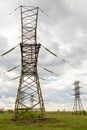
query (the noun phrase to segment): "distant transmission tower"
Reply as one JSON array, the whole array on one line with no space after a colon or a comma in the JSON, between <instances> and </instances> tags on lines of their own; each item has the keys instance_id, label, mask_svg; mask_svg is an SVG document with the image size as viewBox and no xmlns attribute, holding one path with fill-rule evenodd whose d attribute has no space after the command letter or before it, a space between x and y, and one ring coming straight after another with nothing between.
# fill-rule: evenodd
<instances>
[{"instance_id":1,"label":"distant transmission tower","mask_svg":"<svg viewBox=\"0 0 87 130\"><path fill-rule=\"evenodd\" d=\"M20 6L21 12L21 22L22 36L22 40L20 45L21 49L21 74L17 96L15 104L15 108L14 117L15 120L20 117L23 116L24 113L28 111L35 110L39 109L41 111L45 111L43 99L41 90L39 80L37 69L37 63L38 55L40 47L40 44L37 44L37 29L38 11L38 7L24 6Z\"/></svg>"},{"instance_id":2,"label":"distant transmission tower","mask_svg":"<svg viewBox=\"0 0 87 130\"><path fill-rule=\"evenodd\" d=\"M75 98L73 110L76 115L79 111L80 112L80 114L83 109L83 107L80 96L80 92L79 81L76 81L74 82L75 88L74 87L75 93L74 94Z\"/></svg>"}]
</instances>

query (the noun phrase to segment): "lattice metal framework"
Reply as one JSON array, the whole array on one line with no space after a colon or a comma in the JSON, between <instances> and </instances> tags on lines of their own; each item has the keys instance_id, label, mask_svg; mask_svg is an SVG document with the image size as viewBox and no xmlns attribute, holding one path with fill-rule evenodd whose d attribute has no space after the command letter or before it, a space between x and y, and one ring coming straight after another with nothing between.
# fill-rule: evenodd
<instances>
[{"instance_id":1,"label":"lattice metal framework","mask_svg":"<svg viewBox=\"0 0 87 130\"><path fill-rule=\"evenodd\" d=\"M37 39L36 35L37 27L38 11L38 7L22 6L20 7L21 11L21 19L22 37L22 41L20 45L21 49L21 75L19 85L17 96L15 104L15 109L14 118L15 120L21 116L23 116L24 113L28 111L39 109L41 111L45 111L44 106L44 104L41 90L39 80L37 69L37 63L38 55L40 47L40 44L37 44Z\"/></svg>"},{"instance_id":2,"label":"lattice metal framework","mask_svg":"<svg viewBox=\"0 0 87 130\"><path fill-rule=\"evenodd\" d=\"M80 92L79 81L75 81L74 83L75 87L75 89L74 87L75 92L74 96L75 95L74 108L73 106L74 113L76 113L77 115L77 113L82 111L83 109L83 107L80 96Z\"/></svg>"}]
</instances>

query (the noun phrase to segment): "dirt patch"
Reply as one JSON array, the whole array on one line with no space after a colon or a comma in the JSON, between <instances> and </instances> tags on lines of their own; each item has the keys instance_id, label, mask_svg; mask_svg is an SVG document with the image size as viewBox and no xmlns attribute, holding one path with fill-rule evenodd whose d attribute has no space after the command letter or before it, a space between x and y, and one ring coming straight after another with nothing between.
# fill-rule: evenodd
<instances>
[{"instance_id":1,"label":"dirt patch","mask_svg":"<svg viewBox=\"0 0 87 130\"><path fill-rule=\"evenodd\" d=\"M30 124L28 125L32 124L30 125L35 124L39 124L48 123L57 122L58 120L54 118L40 118L42 119L38 118L34 118L36 119L32 118L28 120L19 120L14 122L19 123L28 124L26 125Z\"/></svg>"}]
</instances>

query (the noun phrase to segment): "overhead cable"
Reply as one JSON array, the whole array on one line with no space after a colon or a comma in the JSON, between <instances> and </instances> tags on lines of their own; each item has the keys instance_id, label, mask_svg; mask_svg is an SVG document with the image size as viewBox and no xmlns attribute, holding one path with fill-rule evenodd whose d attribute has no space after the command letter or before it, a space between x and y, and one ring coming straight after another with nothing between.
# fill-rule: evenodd
<instances>
[{"instance_id":1,"label":"overhead cable","mask_svg":"<svg viewBox=\"0 0 87 130\"><path fill-rule=\"evenodd\" d=\"M54 53L47 48L42 45L41 45L44 49L54 56L63 60L63 62L65 62L77 69L80 70L80 71L85 73L85 72L75 65L65 59L64 57L60 56L60 54L58 54L58 55Z\"/></svg>"},{"instance_id":2,"label":"overhead cable","mask_svg":"<svg viewBox=\"0 0 87 130\"><path fill-rule=\"evenodd\" d=\"M59 76L59 75L46 68L45 68L40 65L37 65L46 71L52 74Z\"/></svg>"},{"instance_id":3,"label":"overhead cable","mask_svg":"<svg viewBox=\"0 0 87 130\"><path fill-rule=\"evenodd\" d=\"M39 6L40 11L46 16L52 20L54 23L55 21L55 20L51 18L48 14L46 14L44 10L42 10Z\"/></svg>"},{"instance_id":4,"label":"overhead cable","mask_svg":"<svg viewBox=\"0 0 87 130\"><path fill-rule=\"evenodd\" d=\"M13 51L15 49L16 49L17 46L19 46L19 44L14 47L5 52L0 55L0 56L4 56L9 53Z\"/></svg>"},{"instance_id":5,"label":"overhead cable","mask_svg":"<svg viewBox=\"0 0 87 130\"><path fill-rule=\"evenodd\" d=\"M54 63L55 65L55 63L57 59L56 57L52 62L45 65L46 66L52 66Z\"/></svg>"},{"instance_id":6,"label":"overhead cable","mask_svg":"<svg viewBox=\"0 0 87 130\"><path fill-rule=\"evenodd\" d=\"M18 68L20 65L16 65L18 66L13 67L5 72L3 73L6 73L14 70Z\"/></svg>"},{"instance_id":7,"label":"overhead cable","mask_svg":"<svg viewBox=\"0 0 87 130\"><path fill-rule=\"evenodd\" d=\"M47 79L44 78L39 76L40 79L45 80Z\"/></svg>"},{"instance_id":8,"label":"overhead cable","mask_svg":"<svg viewBox=\"0 0 87 130\"><path fill-rule=\"evenodd\" d=\"M80 68L68 61L64 58L58 55L57 55L45 47L43 46L45 49L46 50L55 56L62 59L63 61L64 62L65 62L74 67L75 68L76 68L82 72L86 73L80 69ZM42 13L48 17L53 21L55 22L54 19L52 19L49 15L45 13L45 11L40 8L39 8ZM38 37L38 39L39 39L39 38Z\"/></svg>"},{"instance_id":9,"label":"overhead cable","mask_svg":"<svg viewBox=\"0 0 87 130\"><path fill-rule=\"evenodd\" d=\"M56 57L58 57L55 53L51 51L47 48L45 47L41 44L42 47L47 51Z\"/></svg>"},{"instance_id":10,"label":"overhead cable","mask_svg":"<svg viewBox=\"0 0 87 130\"><path fill-rule=\"evenodd\" d=\"M21 77L19 76L16 77L10 80L12 80L13 81Z\"/></svg>"},{"instance_id":11,"label":"overhead cable","mask_svg":"<svg viewBox=\"0 0 87 130\"><path fill-rule=\"evenodd\" d=\"M8 14L11 15L21 7L19 5L18 7L13 10L13 11Z\"/></svg>"}]
</instances>

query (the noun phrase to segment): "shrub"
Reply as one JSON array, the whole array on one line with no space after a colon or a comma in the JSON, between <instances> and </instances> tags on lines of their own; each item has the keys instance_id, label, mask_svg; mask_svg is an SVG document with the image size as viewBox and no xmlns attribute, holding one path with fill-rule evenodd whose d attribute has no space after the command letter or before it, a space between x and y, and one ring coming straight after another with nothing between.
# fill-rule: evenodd
<instances>
[{"instance_id":1,"label":"shrub","mask_svg":"<svg viewBox=\"0 0 87 130\"><path fill-rule=\"evenodd\" d=\"M86 110L83 110L82 113L84 115L86 115Z\"/></svg>"},{"instance_id":2,"label":"shrub","mask_svg":"<svg viewBox=\"0 0 87 130\"><path fill-rule=\"evenodd\" d=\"M31 111L24 113L21 117L21 119L34 119L39 118L40 119L45 117L45 113L44 112L36 111ZM20 113L21 115L22 110Z\"/></svg>"}]
</instances>

